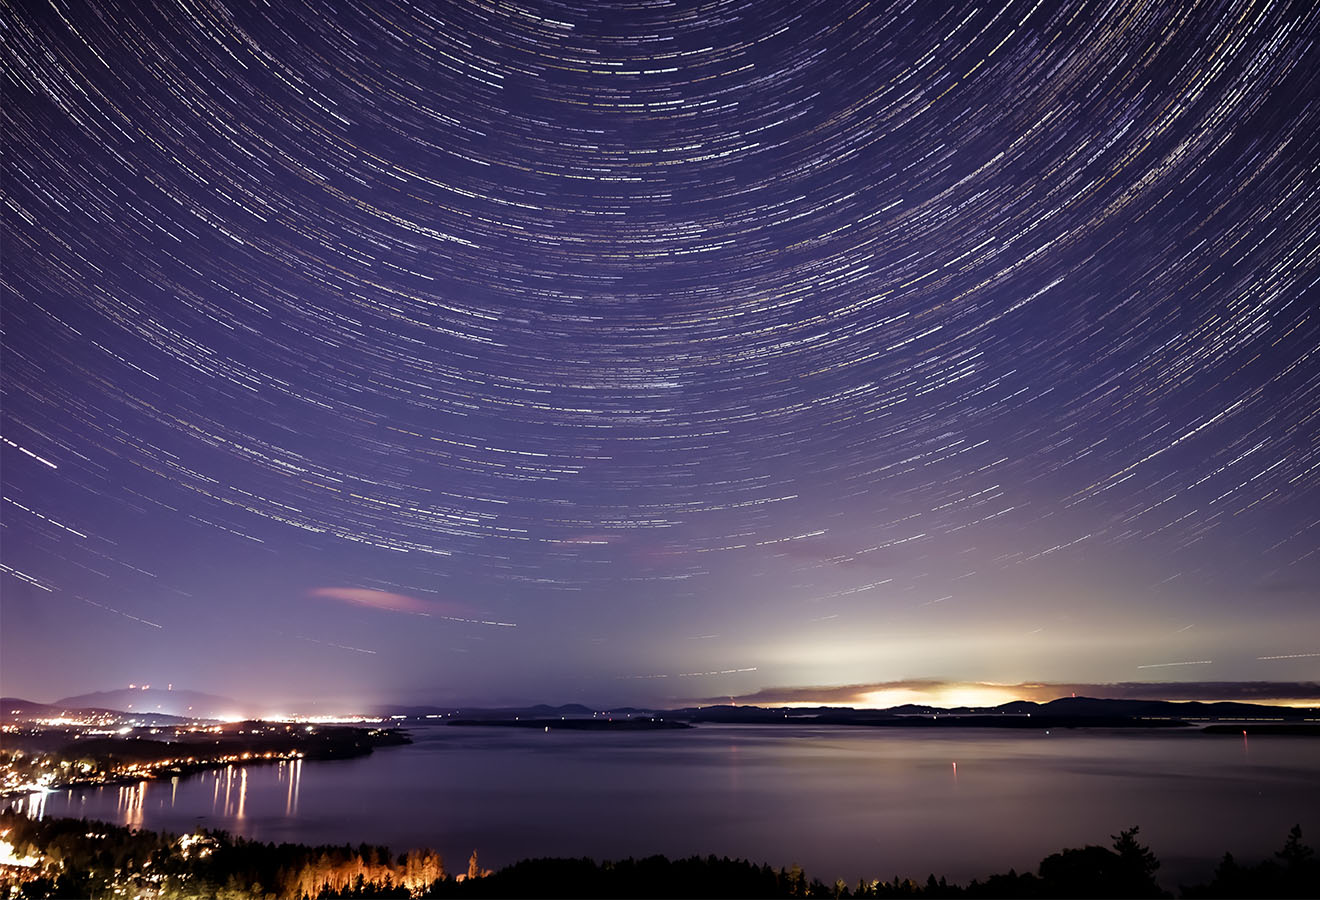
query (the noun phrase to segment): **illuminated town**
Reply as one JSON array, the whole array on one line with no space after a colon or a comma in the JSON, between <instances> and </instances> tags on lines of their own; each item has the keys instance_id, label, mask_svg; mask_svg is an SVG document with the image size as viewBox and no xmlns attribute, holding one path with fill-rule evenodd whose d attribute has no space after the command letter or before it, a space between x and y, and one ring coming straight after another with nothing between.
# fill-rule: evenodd
<instances>
[{"instance_id":1,"label":"illuminated town","mask_svg":"<svg viewBox=\"0 0 1320 900\"><path fill-rule=\"evenodd\" d=\"M75 897L100 896L141 900L231 895L217 890L217 882L224 884L227 867L254 854L265 856L267 884L280 896L315 897L353 890L354 884L387 885L395 891L387 896L421 897L447 876L442 859L431 850L414 850L393 858L384 847L307 847L285 844L272 855L266 846L203 831L176 836L105 824L64 819L43 821L6 812L0 814L0 897L13 898L33 896ZM466 872L453 875L454 883L491 874L477 865L475 852ZM97 875L78 874L97 856L100 870ZM57 852L39 852L43 844L49 849L58 843Z\"/></svg>"},{"instance_id":2,"label":"illuminated town","mask_svg":"<svg viewBox=\"0 0 1320 900\"><path fill-rule=\"evenodd\" d=\"M25 715L22 708L6 710L0 731L5 736L0 752L0 795L11 797L68 788L81 788L174 778L217 767L319 758L344 758L371 753L372 747L408 741L398 730L380 727L387 719L363 716L322 716L228 722L208 720L181 721L173 725L147 724L143 717L103 710L63 710L57 715Z\"/></svg>"},{"instance_id":3,"label":"illuminated town","mask_svg":"<svg viewBox=\"0 0 1320 900\"><path fill-rule=\"evenodd\" d=\"M141 860L116 866L109 876L116 896L140 897L193 896L188 874L228 838L201 833L159 837L140 830L148 787L163 780L173 792L186 776L213 771L227 811L242 819L247 798L247 766L279 765L281 780L288 780L288 807L295 810L304 759L342 759L368 755L375 747L409 742L397 729L382 727L390 719L359 715L284 716L277 719L222 721L95 709L59 709L9 700L0 719L0 793L6 807L0 827L0 884L9 886L0 896L28 896L31 890L56 891L55 896L80 896L93 885L69 886L65 852L35 852L31 829L66 827L46 816L46 799L57 791L117 786L123 826L89 824L77 834L59 837L62 846L73 840L91 855L108 846L124 845L142 852ZM437 857L424 855L403 869L374 868L359 858L301 863L292 870L290 888L314 894L325 884L347 887L357 875L382 876L418 892L444 873ZM164 853L174 866L152 865Z\"/></svg>"}]
</instances>

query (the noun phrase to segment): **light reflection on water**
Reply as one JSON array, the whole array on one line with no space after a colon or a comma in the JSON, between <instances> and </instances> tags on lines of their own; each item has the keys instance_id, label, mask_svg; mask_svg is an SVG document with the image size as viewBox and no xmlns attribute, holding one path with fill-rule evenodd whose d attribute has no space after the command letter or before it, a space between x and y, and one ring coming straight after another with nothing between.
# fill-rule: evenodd
<instances>
[{"instance_id":1,"label":"light reflection on water","mask_svg":"<svg viewBox=\"0 0 1320 900\"><path fill-rule=\"evenodd\" d=\"M133 785L122 785L117 788L116 803L116 821L120 824L133 827L143 827L143 818L147 794L150 782L145 779Z\"/></svg>"},{"instance_id":2,"label":"light reflection on water","mask_svg":"<svg viewBox=\"0 0 1320 900\"><path fill-rule=\"evenodd\" d=\"M37 814L78 816L181 833L205 826L268 841L386 844L396 851L433 846L456 868L477 848L486 867L534 856L730 855L782 867L797 861L822 880L941 874L960 880L1010 868L1033 869L1042 856L1068 845L1109 844L1109 836L1135 824L1164 864L1161 875L1168 886L1205 877L1225 850L1245 860L1270 856L1296 822L1313 845L1320 836L1320 748L1309 738L1257 736L1247 740L1195 733L997 732L974 730L940 732L798 727L706 726L691 731L613 734L428 726L412 730L416 742L356 760L226 767L164 785L160 782L39 795L19 803Z\"/></svg>"}]
</instances>

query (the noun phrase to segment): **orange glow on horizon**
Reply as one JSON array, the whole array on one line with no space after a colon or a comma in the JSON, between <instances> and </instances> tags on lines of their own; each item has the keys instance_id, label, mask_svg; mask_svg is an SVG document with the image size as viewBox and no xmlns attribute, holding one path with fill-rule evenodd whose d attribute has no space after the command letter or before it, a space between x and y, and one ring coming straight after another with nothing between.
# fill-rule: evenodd
<instances>
[{"instance_id":1,"label":"orange glow on horizon","mask_svg":"<svg viewBox=\"0 0 1320 900\"><path fill-rule=\"evenodd\" d=\"M1080 697L1075 691L1060 692L1051 685L1033 684L953 683L924 686L905 686L879 687L869 690L861 688L852 696L842 697L837 689L822 686L820 699L811 698L806 691L798 689L780 699L771 691L766 691L754 698L733 698L736 704L780 708L826 708L885 709L909 704L913 705L946 708L966 707L987 708L1017 701L1044 703L1059 699ZM1206 703L1228 702L1259 706L1274 706L1303 709L1320 707L1320 698L1252 698L1248 700L1230 697L1197 699L1193 700L1177 696L1176 685L1172 685L1166 700L1173 703ZM1097 699L1150 699L1085 695Z\"/></svg>"}]
</instances>

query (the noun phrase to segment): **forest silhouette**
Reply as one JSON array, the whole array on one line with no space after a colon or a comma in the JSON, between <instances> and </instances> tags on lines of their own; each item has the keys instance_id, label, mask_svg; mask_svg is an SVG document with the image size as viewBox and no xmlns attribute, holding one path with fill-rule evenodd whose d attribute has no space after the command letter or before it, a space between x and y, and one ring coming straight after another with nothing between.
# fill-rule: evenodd
<instances>
[{"instance_id":1,"label":"forest silhouette","mask_svg":"<svg viewBox=\"0 0 1320 900\"><path fill-rule=\"evenodd\" d=\"M380 846L315 846L263 843L208 830L184 837L68 818L35 820L9 810L0 815L0 833L18 858L36 857L37 866L0 866L0 886L17 887L22 898L114 897L127 887L150 892L163 900L186 898L202 900L330 900L334 898L609 898L1048 898L1173 898L1155 879L1160 863L1150 848L1140 843L1136 826L1112 837L1112 845L1065 849L1044 858L1035 872L1009 871L959 885L930 874L924 882L906 878L828 884L810 877L798 864L784 869L712 856L670 860L662 856L611 862L558 858L524 860L496 871L481 869L475 851L461 872L450 873L434 851L416 850L396 855ZM1180 887L1181 898L1320 897L1320 862L1295 825L1274 858L1243 865L1226 853L1208 883Z\"/></svg>"}]
</instances>

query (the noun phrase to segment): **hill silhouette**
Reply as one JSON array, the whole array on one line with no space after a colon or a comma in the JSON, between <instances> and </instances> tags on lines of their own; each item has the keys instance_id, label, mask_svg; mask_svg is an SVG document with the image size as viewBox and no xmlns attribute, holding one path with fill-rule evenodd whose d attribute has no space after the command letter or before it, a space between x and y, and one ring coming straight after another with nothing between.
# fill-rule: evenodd
<instances>
[{"instance_id":1,"label":"hill silhouette","mask_svg":"<svg viewBox=\"0 0 1320 900\"><path fill-rule=\"evenodd\" d=\"M156 688L124 688L113 690L95 692L62 698L51 705L72 708L90 708L109 709L132 713L155 713L192 718L237 718L249 716L254 712L247 705L228 697L190 690L164 690Z\"/></svg>"}]
</instances>

